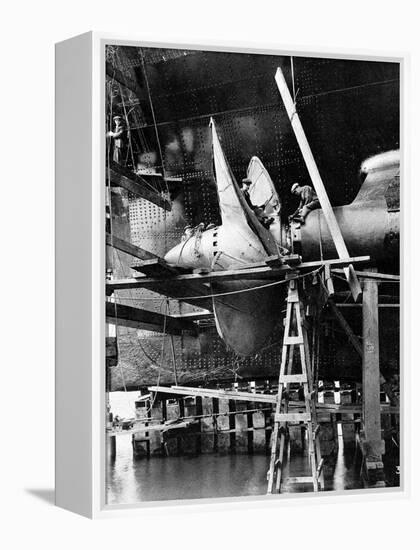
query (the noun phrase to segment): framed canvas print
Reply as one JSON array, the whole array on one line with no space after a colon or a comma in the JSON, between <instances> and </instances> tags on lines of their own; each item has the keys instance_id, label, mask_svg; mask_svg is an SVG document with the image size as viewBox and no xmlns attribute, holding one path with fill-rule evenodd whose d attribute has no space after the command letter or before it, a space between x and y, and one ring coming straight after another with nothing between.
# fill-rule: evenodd
<instances>
[{"instance_id":1,"label":"framed canvas print","mask_svg":"<svg viewBox=\"0 0 420 550\"><path fill-rule=\"evenodd\" d=\"M401 96L405 58L328 52L141 43L89 33L56 45L57 411L56 478L57 504L93 518L126 507L249 499L271 502L289 498L357 494L362 499L377 492L402 493L405 477L402 409L401 314L400 176L402 163Z\"/></svg>"}]
</instances>

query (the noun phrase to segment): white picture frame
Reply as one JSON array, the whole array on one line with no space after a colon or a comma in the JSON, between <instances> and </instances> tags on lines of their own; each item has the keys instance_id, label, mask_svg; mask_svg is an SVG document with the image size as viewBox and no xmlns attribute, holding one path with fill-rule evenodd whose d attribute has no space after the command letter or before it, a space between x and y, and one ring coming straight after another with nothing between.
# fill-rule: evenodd
<instances>
[{"instance_id":1,"label":"white picture frame","mask_svg":"<svg viewBox=\"0 0 420 550\"><path fill-rule=\"evenodd\" d=\"M151 43L94 32L90 32L56 44L56 505L90 518L124 514L129 510L160 506L197 506L197 501L106 505L105 400L105 196L104 190L105 166L105 45L109 44L260 53L371 60L391 61L401 63L401 140L403 181L408 181L407 166L406 110L408 54L379 54L372 52L305 51L298 48L262 46L258 49L239 44L179 44ZM402 386L401 435L404 465L400 487L387 491L388 498L399 498L407 494L409 483L407 423L408 405L405 347L406 288L403 283L401 294L404 298L401 304L401 342ZM285 506L293 500L327 498L332 502L342 497L336 493L321 493L315 497L311 494L301 494L279 499L277 495L226 499L203 499L198 503L222 506L246 506L251 501L258 506ZM373 489L363 495L358 491L346 491L346 498L381 500L382 490ZM407 187L400 189L404 206L408 199ZM401 264L404 269L405 246L401 246ZM407 222L404 218L403 237Z\"/></svg>"}]
</instances>

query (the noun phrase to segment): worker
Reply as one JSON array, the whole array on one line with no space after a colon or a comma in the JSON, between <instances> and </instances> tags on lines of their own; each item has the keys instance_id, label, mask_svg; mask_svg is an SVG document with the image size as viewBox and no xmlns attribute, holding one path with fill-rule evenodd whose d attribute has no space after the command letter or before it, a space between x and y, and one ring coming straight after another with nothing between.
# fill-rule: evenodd
<instances>
[{"instance_id":1,"label":"worker","mask_svg":"<svg viewBox=\"0 0 420 550\"><path fill-rule=\"evenodd\" d=\"M125 129L123 123L122 116L117 115L112 118L115 124L115 130L107 132L107 137L113 139L113 161L117 163L122 164L123 156L123 150L125 146Z\"/></svg>"},{"instance_id":2,"label":"worker","mask_svg":"<svg viewBox=\"0 0 420 550\"><path fill-rule=\"evenodd\" d=\"M265 208L269 201L262 205L261 206L253 205L251 201L250 196L249 190L252 183L252 180L248 178L244 178L242 181L242 185L241 190L246 201L248 205L254 212L259 222L267 229L268 229L271 223L275 220L266 216L265 212Z\"/></svg>"},{"instance_id":3,"label":"worker","mask_svg":"<svg viewBox=\"0 0 420 550\"><path fill-rule=\"evenodd\" d=\"M307 215L311 211L321 207L317 196L314 190L311 186L307 185L302 186L298 183L294 183L291 188L291 193L300 197L300 202L297 210L289 217L298 221L303 224Z\"/></svg>"},{"instance_id":4,"label":"worker","mask_svg":"<svg viewBox=\"0 0 420 550\"><path fill-rule=\"evenodd\" d=\"M251 209L254 209L254 206L251 201L250 196L249 190L252 183L252 181L248 178L244 178L242 181L242 185L241 190L244 197L248 205Z\"/></svg>"}]
</instances>

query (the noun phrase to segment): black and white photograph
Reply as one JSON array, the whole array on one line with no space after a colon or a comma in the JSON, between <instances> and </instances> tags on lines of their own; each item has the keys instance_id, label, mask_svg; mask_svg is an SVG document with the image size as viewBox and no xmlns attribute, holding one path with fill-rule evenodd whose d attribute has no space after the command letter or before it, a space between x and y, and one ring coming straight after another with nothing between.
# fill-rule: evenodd
<instances>
[{"instance_id":1,"label":"black and white photograph","mask_svg":"<svg viewBox=\"0 0 420 550\"><path fill-rule=\"evenodd\" d=\"M301 493L368 494L370 490L394 491L401 487L400 403L405 398L400 392L400 94L401 61L397 59L250 51L128 45L106 42L103 90L105 142L103 165L104 185L106 269L103 275L106 297L105 431L106 449L105 499L108 506L156 502L245 497L287 498Z\"/></svg>"}]
</instances>

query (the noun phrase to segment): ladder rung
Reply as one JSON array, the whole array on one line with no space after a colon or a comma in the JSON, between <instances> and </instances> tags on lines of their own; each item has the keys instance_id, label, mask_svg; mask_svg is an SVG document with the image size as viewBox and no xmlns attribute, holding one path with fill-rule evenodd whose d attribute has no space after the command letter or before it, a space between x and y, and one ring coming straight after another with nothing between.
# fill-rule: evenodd
<instances>
[{"instance_id":1,"label":"ladder rung","mask_svg":"<svg viewBox=\"0 0 420 550\"><path fill-rule=\"evenodd\" d=\"M299 345L304 343L303 338L300 336L286 336L283 341L283 345Z\"/></svg>"},{"instance_id":2,"label":"ladder rung","mask_svg":"<svg viewBox=\"0 0 420 550\"><path fill-rule=\"evenodd\" d=\"M292 383L304 383L308 382L307 376L304 374L299 374L297 375L282 375L280 378L280 383L285 383L283 384Z\"/></svg>"},{"instance_id":3,"label":"ladder rung","mask_svg":"<svg viewBox=\"0 0 420 550\"><path fill-rule=\"evenodd\" d=\"M310 413L278 413L276 414L275 415L275 422L307 422L311 420L311 416Z\"/></svg>"},{"instance_id":4,"label":"ladder rung","mask_svg":"<svg viewBox=\"0 0 420 550\"><path fill-rule=\"evenodd\" d=\"M287 480L288 483L313 483L314 481L313 477L311 476L298 476L294 477L288 477Z\"/></svg>"}]
</instances>

